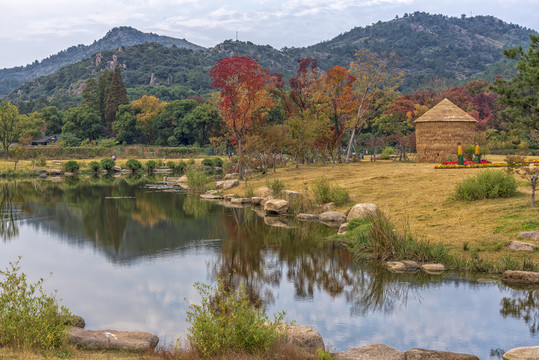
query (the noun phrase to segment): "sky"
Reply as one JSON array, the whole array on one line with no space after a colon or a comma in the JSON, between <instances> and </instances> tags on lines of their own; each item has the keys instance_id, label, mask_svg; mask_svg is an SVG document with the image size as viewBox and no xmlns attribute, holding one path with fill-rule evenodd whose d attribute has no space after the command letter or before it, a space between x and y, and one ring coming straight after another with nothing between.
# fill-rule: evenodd
<instances>
[{"instance_id":1,"label":"sky","mask_svg":"<svg viewBox=\"0 0 539 360\"><path fill-rule=\"evenodd\" d=\"M75 0L0 0L0 69L23 65L45 58L69 47L80 44L88 45L104 36L111 28L119 26L131 26L141 31L181 38L205 47L212 47L228 39L238 39L276 48L309 46L335 37L356 27L364 27L380 21L387 21L417 11L454 16L492 15L509 23L516 24L539 31L539 0L308 0Z\"/></svg>"}]
</instances>

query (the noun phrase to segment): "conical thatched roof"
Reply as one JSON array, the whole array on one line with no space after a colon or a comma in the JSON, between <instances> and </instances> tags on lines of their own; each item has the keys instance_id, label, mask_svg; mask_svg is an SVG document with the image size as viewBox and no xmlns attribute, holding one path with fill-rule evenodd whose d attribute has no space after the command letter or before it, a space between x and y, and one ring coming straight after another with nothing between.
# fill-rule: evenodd
<instances>
[{"instance_id":1,"label":"conical thatched roof","mask_svg":"<svg viewBox=\"0 0 539 360\"><path fill-rule=\"evenodd\" d=\"M429 110L423 115L416 120L415 119L415 123L422 122L476 122L478 121L446 98Z\"/></svg>"}]
</instances>

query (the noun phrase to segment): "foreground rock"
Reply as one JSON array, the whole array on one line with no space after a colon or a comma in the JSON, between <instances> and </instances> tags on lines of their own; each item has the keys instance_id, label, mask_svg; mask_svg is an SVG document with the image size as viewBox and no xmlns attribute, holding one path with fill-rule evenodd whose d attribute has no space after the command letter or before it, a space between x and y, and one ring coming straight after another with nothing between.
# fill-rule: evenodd
<instances>
[{"instance_id":1,"label":"foreground rock","mask_svg":"<svg viewBox=\"0 0 539 360\"><path fill-rule=\"evenodd\" d=\"M535 248L539 248L539 246L515 240L510 242L507 246L510 250L520 252L533 252Z\"/></svg>"},{"instance_id":2,"label":"foreground rock","mask_svg":"<svg viewBox=\"0 0 539 360\"><path fill-rule=\"evenodd\" d=\"M512 270L506 270L502 275L502 281L507 283L514 284L539 284L539 273L537 272L520 271Z\"/></svg>"},{"instance_id":3,"label":"foreground rock","mask_svg":"<svg viewBox=\"0 0 539 360\"><path fill-rule=\"evenodd\" d=\"M304 221L317 221L319 218L319 216L314 214L302 213L301 213L296 216L297 220Z\"/></svg>"},{"instance_id":4,"label":"foreground rock","mask_svg":"<svg viewBox=\"0 0 539 360\"><path fill-rule=\"evenodd\" d=\"M252 202L251 198L235 198L235 197L230 200L230 202L233 204L250 204Z\"/></svg>"},{"instance_id":5,"label":"foreground rock","mask_svg":"<svg viewBox=\"0 0 539 360\"><path fill-rule=\"evenodd\" d=\"M406 360L480 360L477 356L467 354L459 353L455 353L442 351L421 349L411 349L405 352Z\"/></svg>"},{"instance_id":6,"label":"foreground rock","mask_svg":"<svg viewBox=\"0 0 539 360\"><path fill-rule=\"evenodd\" d=\"M223 195L219 194L216 190L212 190L200 195L201 200L202 199L214 200L223 199Z\"/></svg>"},{"instance_id":7,"label":"foreground rock","mask_svg":"<svg viewBox=\"0 0 539 360\"><path fill-rule=\"evenodd\" d=\"M68 331L68 338L70 343L89 349L108 349L134 351L143 351L154 350L160 338L152 334L143 332L132 332L109 330L88 330L76 327L71 327Z\"/></svg>"},{"instance_id":8,"label":"foreground rock","mask_svg":"<svg viewBox=\"0 0 539 360\"><path fill-rule=\"evenodd\" d=\"M273 195L273 191L270 188L266 187L262 187L257 189L254 191L254 196L257 197L265 198Z\"/></svg>"},{"instance_id":9,"label":"foreground rock","mask_svg":"<svg viewBox=\"0 0 539 360\"><path fill-rule=\"evenodd\" d=\"M378 211L378 207L374 204L370 203L362 203L354 205L348 213L346 221L350 221L351 219L360 218L364 218L370 215L374 215Z\"/></svg>"},{"instance_id":10,"label":"foreground rock","mask_svg":"<svg viewBox=\"0 0 539 360\"><path fill-rule=\"evenodd\" d=\"M216 188L226 190L232 189L231 188L239 186L239 181L235 179L233 180L216 181Z\"/></svg>"},{"instance_id":11,"label":"foreground rock","mask_svg":"<svg viewBox=\"0 0 539 360\"><path fill-rule=\"evenodd\" d=\"M376 344L374 345L370 345L351 349L335 354L335 360L405 360L405 354L393 348L386 345L380 344Z\"/></svg>"},{"instance_id":12,"label":"foreground rock","mask_svg":"<svg viewBox=\"0 0 539 360\"><path fill-rule=\"evenodd\" d=\"M315 354L318 348L324 350L325 346L322 338L319 332L309 327L296 325L289 325L286 335L286 342L300 347L304 349L308 352L314 354Z\"/></svg>"},{"instance_id":13,"label":"foreground rock","mask_svg":"<svg viewBox=\"0 0 539 360\"><path fill-rule=\"evenodd\" d=\"M346 216L342 213L334 211L328 211L319 215L319 221L323 222L324 223L331 223L340 224L345 222L346 220Z\"/></svg>"},{"instance_id":14,"label":"foreground rock","mask_svg":"<svg viewBox=\"0 0 539 360\"><path fill-rule=\"evenodd\" d=\"M251 200L252 204L256 206L260 206L261 205L263 200L265 199L261 197L252 197Z\"/></svg>"},{"instance_id":15,"label":"foreground rock","mask_svg":"<svg viewBox=\"0 0 539 360\"><path fill-rule=\"evenodd\" d=\"M292 203L298 202L301 198L302 196L303 195L299 193L294 191L288 190L284 190L283 193L283 199L284 199Z\"/></svg>"},{"instance_id":16,"label":"foreground rock","mask_svg":"<svg viewBox=\"0 0 539 360\"><path fill-rule=\"evenodd\" d=\"M536 231L532 231L522 232L518 234L517 233L517 237L529 239L536 241L539 241L539 230L534 230Z\"/></svg>"},{"instance_id":17,"label":"foreground rock","mask_svg":"<svg viewBox=\"0 0 539 360\"><path fill-rule=\"evenodd\" d=\"M539 346L533 346L531 347L520 347L512 349L506 352L503 356L503 360L534 360L539 359Z\"/></svg>"},{"instance_id":18,"label":"foreground rock","mask_svg":"<svg viewBox=\"0 0 539 360\"><path fill-rule=\"evenodd\" d=\"M345 235L347 232L348 226L348 222L341 224L339 228L338 235Z\"/></svg>"},{"instance_id":19,"label":"foreground rock","mask_svg":"<svg viewBox=\"0 0 539 360\"><path fill-rule=\"evenodd\" d=\"M289 204L286 200L278 199L270 199L264 203L264 209L266 213L271 214L271 213L278 214L283 214L287 212Z\"/></svg>"}]
</instances>

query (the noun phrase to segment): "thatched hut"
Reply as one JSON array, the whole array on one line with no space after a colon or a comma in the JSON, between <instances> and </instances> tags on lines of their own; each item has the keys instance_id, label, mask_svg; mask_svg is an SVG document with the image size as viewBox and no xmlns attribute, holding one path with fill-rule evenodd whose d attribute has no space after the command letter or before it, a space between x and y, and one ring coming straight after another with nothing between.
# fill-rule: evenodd
<instances>
[{"instance_id":1,"label":"thatched hut","mask_svg":"<svg viewBox=\"0 0 539 360\"><path fill-rule=\"evenodd\" d=\"M458 142L464 147L474 143L476 120L446 98L439 103L415 121L416 127L416 140L417 158L418 162L428 162L439 163L447 160L451 154L457 155Z\"/></svg>"}]
</instances>

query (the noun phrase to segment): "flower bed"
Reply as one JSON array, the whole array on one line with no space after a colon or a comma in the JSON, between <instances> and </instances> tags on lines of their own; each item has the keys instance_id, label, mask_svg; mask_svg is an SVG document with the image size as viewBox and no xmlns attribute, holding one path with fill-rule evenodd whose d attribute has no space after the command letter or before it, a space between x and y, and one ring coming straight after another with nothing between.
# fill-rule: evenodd
<instances>
[{"instance_id":1,"label":"flower bed","mask_svg":"<svg viewBox=\"0 0 539 360\"><path fill-rule=\"evenodd\" d=\"M505 163L493 163L487 160L481 160L481 164L477 164L472 161L465 161L463 165L458 165L458 162L443 162L442 164L435 166L435 169L447 169L470 168L485 168L500 167L504 167L508 165ZM533 159L529 160L524 160L524 164L515 164L518 165L529 165L533 164L535 166L539 165L539 159Z\"/></svg>"}]
</instances>

